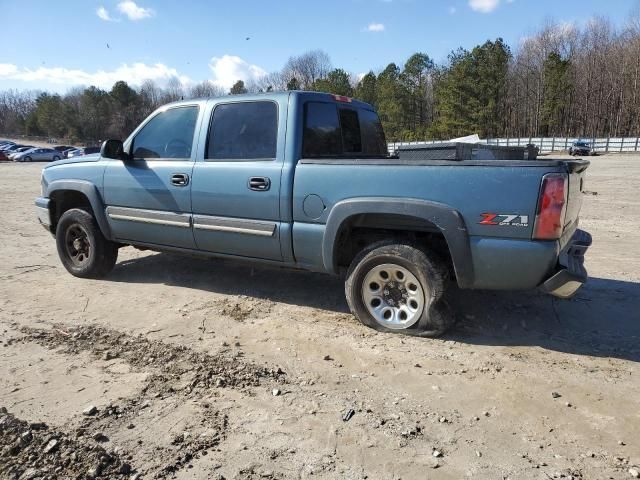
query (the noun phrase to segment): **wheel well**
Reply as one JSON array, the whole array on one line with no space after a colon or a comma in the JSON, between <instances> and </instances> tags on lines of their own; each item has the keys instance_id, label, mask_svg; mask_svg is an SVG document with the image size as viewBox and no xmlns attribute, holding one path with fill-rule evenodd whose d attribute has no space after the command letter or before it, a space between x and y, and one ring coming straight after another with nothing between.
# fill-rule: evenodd
<instances>
[{"instance_id":1,"label":"wheel well","mask_svg":"<svg viewBox=\"0 0 640 480\"><path fill-rule=\"evenodd\" d=\"M86 195L81 192L73 190L58 190L51 193L49 197L51 201L50 210L52 223L51 228L54 233L55 231L57 224L61 216L67 211L73 208L81 208L93 214L92 208L89 200Z\"/></svg>"},{"instance_id":2,"label":"wheel well","mask_svg":"<svg viewBox=\"0 0 640 480\"><path fill-rule=\"evenodd\" d=\"M395 214L360 214L347 218L340 227L337 234L334 247L334 260L339 269L347 269L358 253L368 246L379 241L389 239L400 242L407 242L421 247L435 255L447 266L452 278L455 278L453 263L449 247L441 230L434 224L421 218Z\"/></svg>"}]
</instances>

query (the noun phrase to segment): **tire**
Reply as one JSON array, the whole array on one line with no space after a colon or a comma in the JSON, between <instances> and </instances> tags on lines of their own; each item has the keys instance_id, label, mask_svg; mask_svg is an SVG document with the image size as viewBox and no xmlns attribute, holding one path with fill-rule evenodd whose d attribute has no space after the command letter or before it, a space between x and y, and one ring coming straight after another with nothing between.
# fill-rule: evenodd
<instances>
[{"instance_id":1,"label":"tire","mask_svg":"<svg viewBox=\"0 0 640 480\"><path fill-rule=\"evenodd\" d=\"M350 310L363 324L379 331L426 337L435 337L441 335L456 322L443 298L445 287L446 269L435 257L412 245L383 241L372 245L363 250L354 258L348 271L345 283L345 294Z\"/></svg>"},{"instance_id":2,"label":"tire","mask_svg":"<svg viewBox=\"0 0 640 480\"><path fill-rule=\"evenodd\" d=\"M118 247L103 236L93 215L84 210L76 208L66 211L59 220L56 230L56 243L59 256L61 261L68 272L77 277L84 278L101 278L110 272L116 263L118 252Z\"/></svg>"},{"instance_id":3,"label":"tire","mask_svg":"<svg viewBox=\"0 0 640 480\"><path fill-rule=\"evenodd\" d=\"M27 156L28 157L24 157L23 161L26 162L31 162L32 158L31 160L31 157Z\"/></svg>"},{"instance_id":4,"label":"tire","mask_svg":"<svg viewBox=\"0 0 640 480\"><path fill-rule=\"evenodd\" d=\"M60 157L58 156L54 156L52 161L56 161L60 160Z\"/></svg>"}]
</instances>

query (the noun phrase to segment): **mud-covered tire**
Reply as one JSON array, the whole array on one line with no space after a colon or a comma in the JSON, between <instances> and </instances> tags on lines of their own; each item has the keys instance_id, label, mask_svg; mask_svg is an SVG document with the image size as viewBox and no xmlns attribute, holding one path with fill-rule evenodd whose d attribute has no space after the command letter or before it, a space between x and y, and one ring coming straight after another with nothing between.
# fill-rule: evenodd
<instances>
[{"instance_id":1,"label":"mud-covered tire","mask_svg":"<svg viewBox=\"0 0 640 480\"><path fill-rule=\"evenodd\" d=\"M61 261L68 272L77 277L84 278L101 278L110 272L116 263L118 252L118 246L104 237L92 214L84 210L76 208L66 211L59 220L56 229L56 240L57 250Z\"/></svg>"},{"instance_id":2,"label":"mud-covered tire","mask_svg":"<svg viewBox=\"0 0 640 480\"><path fill-rule=\"evenodd\" d=\"M446 269L436 256L432 255L413 245L384 241L373 244L362 251L356 256L349 267L345 283L345 294L351 312L364 324L379 331L426 337L435 337L443 334L455 323L455 319L443 297L446 283ZM377 320L373 312L374 308L365 306L365 280L370 278L371 272L382 269L386 269L385 265L398 265L402 271L410 273L419 283L419 291L423 300L421 313L416 313L415 318L409 320L414 323L406 326L394 325L391 329L383 319ZM387 292L386 287L382 287Z\"/></svg>"}]
</instances>

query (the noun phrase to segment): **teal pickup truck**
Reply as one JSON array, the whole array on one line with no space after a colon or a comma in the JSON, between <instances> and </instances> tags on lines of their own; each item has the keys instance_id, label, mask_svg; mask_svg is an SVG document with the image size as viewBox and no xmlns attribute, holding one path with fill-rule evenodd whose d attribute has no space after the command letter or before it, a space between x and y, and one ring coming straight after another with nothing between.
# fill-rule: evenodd
<instances>
[{"instance_id":1,"label":"teal pickup truck","mask_svg":"<svg viewBox=\"0 0 640 480\"><path fill-rule=\"evenodd\" d=\"M370 105L346 97L314 92L285 92L183 101L163 106L148 117L125 141L107 140L99 154L52 162L42 172L42 195L35 200L39 221L55 236L60 259L72 276L101 278L115 266L119 248L129 245L145 249L249 260L345 276L345 294L352 312L365 324L379 330L425 336L439 335L452 325L455 316L448 312L445 291L454 281L459 288L506 290L539 288L560 297L570 297L588 278L582 261L592 237L577 228L582 196L583 177L590 162L576 159L564 160L452 159L412 152L410 158L389 155L379 117Z\"/></svg>"}]
</instances>

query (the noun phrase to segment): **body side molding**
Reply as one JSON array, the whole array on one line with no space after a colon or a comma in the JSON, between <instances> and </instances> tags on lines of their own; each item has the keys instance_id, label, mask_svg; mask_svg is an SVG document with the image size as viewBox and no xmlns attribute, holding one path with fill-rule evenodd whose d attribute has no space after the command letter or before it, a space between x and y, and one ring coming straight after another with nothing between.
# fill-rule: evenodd
<instances>
[{"instance_id":1,"label":"body side molding","mask_svg":"<svg viewBox=\"0 0 640 480\"><path fill-rule=\"evenodd\" d=\"M123 207L108 206L106 210L108 217L114 220L121 220L163 225L187 228L191 227L191 218L190 214L152 210Z\"/></svg>"},{"instance_id":2,"label":"body side molding","mask_svg":"<svg viewBox=\"0 0 640 480\"><path fill-rule=\"evenodd\" d=\"M276 232L277 223L273 222L260 220L202 215L195 214L193 217L193 225L194 229L214 231L222 231L269 237L273 237Z\"/></svg>"}]
</instances>

